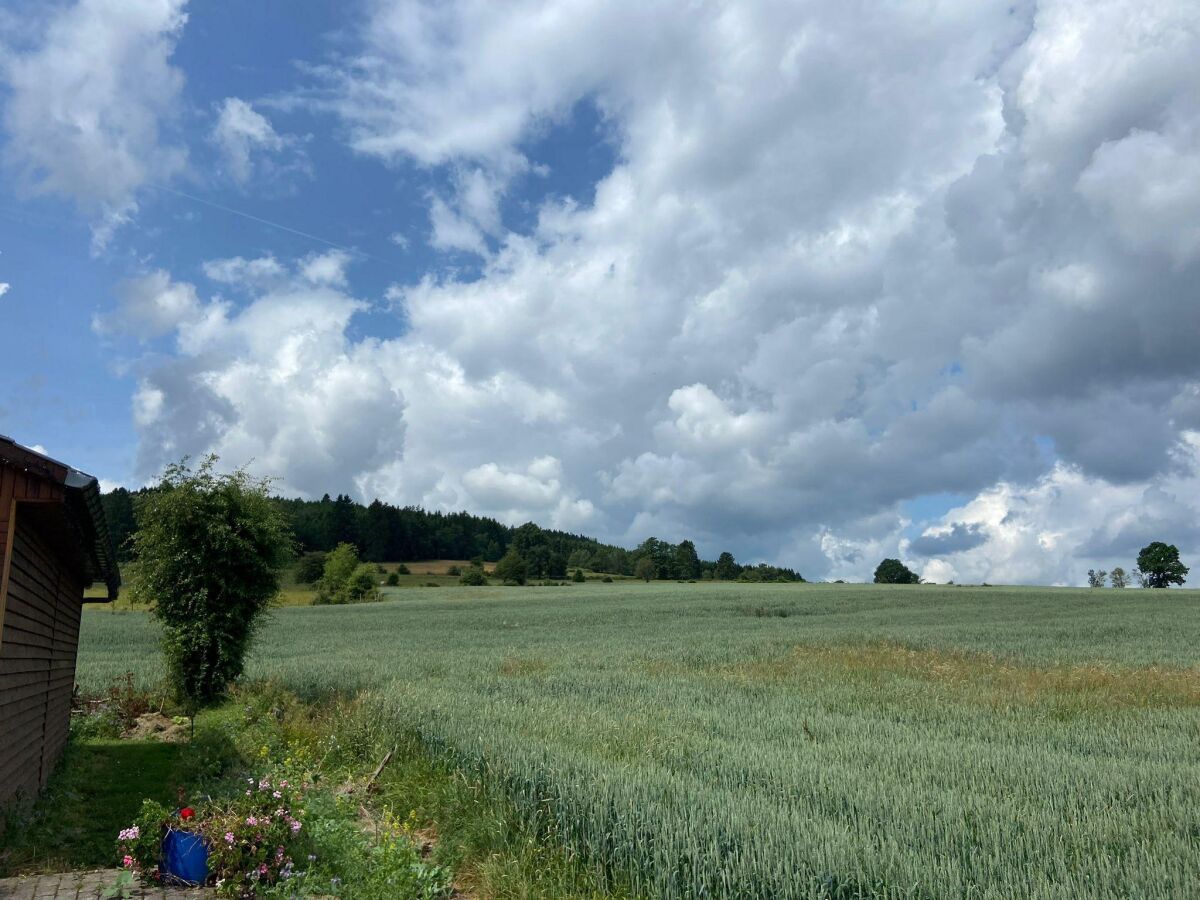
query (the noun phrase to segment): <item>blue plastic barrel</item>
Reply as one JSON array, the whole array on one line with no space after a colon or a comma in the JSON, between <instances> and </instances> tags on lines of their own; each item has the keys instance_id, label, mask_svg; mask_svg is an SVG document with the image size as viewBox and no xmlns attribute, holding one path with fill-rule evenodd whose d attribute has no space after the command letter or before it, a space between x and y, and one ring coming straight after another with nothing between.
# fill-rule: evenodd
<instances>
[{"instance_id":1,"label":"blue plastic barrel","mask_svg":"<svg viewBox=\"0 0 1200 900\"><path fill-rule=\"evenodd\" d=\"M203 885L208 878L208 848L200 835L169 828L163 842L161 868L163 875L191 885Z\"/></svg>"}]
</instances>

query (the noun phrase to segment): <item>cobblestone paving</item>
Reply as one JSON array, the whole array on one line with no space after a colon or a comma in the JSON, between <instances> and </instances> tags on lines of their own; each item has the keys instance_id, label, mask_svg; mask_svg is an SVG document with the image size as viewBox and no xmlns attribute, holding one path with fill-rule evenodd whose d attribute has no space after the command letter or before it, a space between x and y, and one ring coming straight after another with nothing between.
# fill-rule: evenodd
<instances>
[{"instance_id":1,"label":"cobblestone paving","mask_svg":"<svg viewBox=\"0 0 1200 900\"><path fill-rule=\"evenodd\" d=\"M84 872L73 872L48 875L34 875L0 879L0 900L98 900L105 888L115 883L120 870L112 869ZM129 896L149 900L212 900L213 891L199 888L180 888L149 885L135 887Z\"/></svg>"}]
</instances>

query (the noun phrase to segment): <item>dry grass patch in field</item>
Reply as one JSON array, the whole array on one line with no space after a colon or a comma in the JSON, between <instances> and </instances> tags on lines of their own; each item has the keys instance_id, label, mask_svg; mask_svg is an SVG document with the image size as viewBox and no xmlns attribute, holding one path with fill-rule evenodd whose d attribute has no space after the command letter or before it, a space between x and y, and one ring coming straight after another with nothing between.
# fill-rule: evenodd
<instances>
[{"instance_id":1,"label":"dry grass patch in field","mask_svg":"<svg viewBox=\"0 0 1200 900\"><path fill-rule=\"evenodd\" d=\"M412 575L447 575L450 568L456 567L463 571L471 565L469 560L440 559L405 563ZM389 572L394 570L398 563L385 563L384 568ZM490 569L492 564L488 564L484 567Z\"/></svg>"},{"instance_id":2,"label":"dry grass patch in field","mask_svg":"<svg viewBox=\"0 0 1200 900\"><path fill-rule=\"evenodd\" d=\"M499 668L500 673L509 676L528 676L544 674L550 669L549 663L542 658L524 658L509 657L504 659Z\"/></svg>"},{"instance_id":3,"label":"dry grass patch in field","mask_svg":"<svg viewBox=\"0 0 1200 900\"><path fill-rule=\"evenodd\" d=\"M874 642L859 645L827 646L796 645L787 656L715 666L714 674L737 681L782 681L812 674L813 670L859 679L882 680L896 678L920 679L961 693L965 699L981 699L995 704L1064 701L1081 706L1166 708L1200 706L1200 669L1163 666L1130 667L1107 664L1040 666L1021 664L991 654L940 649L914 648L890 642Z\"/></svg>"}]
</instances>

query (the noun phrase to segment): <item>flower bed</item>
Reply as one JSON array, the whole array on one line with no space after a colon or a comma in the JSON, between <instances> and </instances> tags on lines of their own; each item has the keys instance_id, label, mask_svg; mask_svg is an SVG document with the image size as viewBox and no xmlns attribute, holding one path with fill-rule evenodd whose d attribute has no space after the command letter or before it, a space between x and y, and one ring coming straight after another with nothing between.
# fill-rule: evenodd
<instances>
[{"instance_id":1,"label":"flower bed","mask_svg":"<svg viewBox=\"0 0 1200 900\"><path fill-rule=\"evenodd\" d=\"M208 852L208 877L224 895L237 897L253 895L257 890L292 878L297 874L295 860L309 858L303 821L303 790L284 779L248 778L242 795L222 802L212 801L173 812L147 800L136 823L118 834L118 847L122 865L158 881L177 875L164 866L163 841L168 830L192 834L202 839Z\"/></svg>"},{"instance_id":2,"label":"flower bed","mask_svg":"<svg viewBox=\"0 0 1200 900\"><path fill-rule=\"evenodd\" d=\"M411 825L384 817L367 835L356 818L359 803L317 791L310 792L283 777L264 776L243 781L234 796L172 811L147 800L136 823L118 834L118 853L126 870L156 881L170 880L171 874L164 864L163 839L170 832L196 835L207 847L208 870L205 880L226 897L245 898L258 896L321 897L344 896L374 900L430 900L451 895L450 871L424 860L414 841Z\"/></svg>"}]
</instances>

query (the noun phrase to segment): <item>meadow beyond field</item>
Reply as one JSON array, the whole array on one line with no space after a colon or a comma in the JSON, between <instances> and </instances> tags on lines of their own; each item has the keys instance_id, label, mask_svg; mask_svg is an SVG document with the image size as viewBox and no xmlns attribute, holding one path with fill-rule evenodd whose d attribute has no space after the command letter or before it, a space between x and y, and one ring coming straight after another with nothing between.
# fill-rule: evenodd
<instances>
[{"instance_id":1,"label":"meadow beyond field","mask_svg":"<svg viewBox=\"0 0 1200 900\"><path fill-rule=\"evenodd\" d=\"M642 896L1028 898L1200 897L1200 592L904 586L589 583L567 587L467 588L396 592L394 601L356 606L279 609L262 634L249 671L314 698L331 691L369 691L382 723L500 787L523 814L551 823L557 839ZM87 611L77 673L84 691L99 691L127 670L147 685L162 677L154 625L143 612Z\"/></svg>"}]
</instances>

